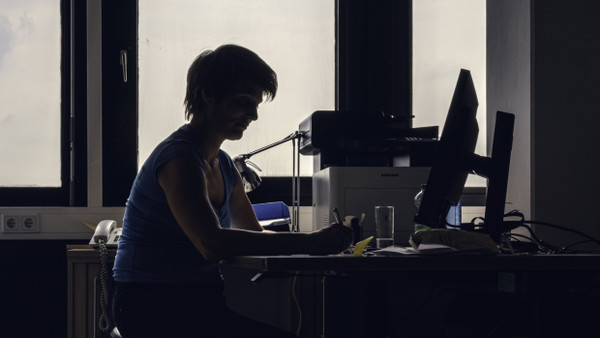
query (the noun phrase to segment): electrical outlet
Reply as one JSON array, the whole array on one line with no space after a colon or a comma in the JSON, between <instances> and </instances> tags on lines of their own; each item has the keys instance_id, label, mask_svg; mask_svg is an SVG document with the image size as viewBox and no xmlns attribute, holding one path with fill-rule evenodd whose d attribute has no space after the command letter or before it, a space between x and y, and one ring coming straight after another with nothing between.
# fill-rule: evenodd
<instances>
[{"instance_id":1,"label":"electrical outlet","mask_svg":"<svg viewBox=\"0 0 600 338\"><path fill-rule=\"evenodd\" d=\"M14 215L2 215L2 229L1 227L2 232L7 233L11 233L20 232L20 216Z\"/></svg>"},{"instance_id":2,"label":"electrical outlet","mask_svg":"<svg viewBox=\"0 0 600 338\"><path fill-rule=\"evenodd\" d=\"M3 214L1 218L2 222L0 231L4 233L33 233L40 232L39 214L19 215L9 215Z\"/></svg>"},{"instance_id":3,"label":"electrical outlet","mask_svg":"<svg viewBox=\"0 0 600 338\"><path fill-rule=\"evenodd\" d=\"M21 232L40 232L39 218L38 215L23 215L21 216L20 217L20 228Z\"/></svg>"}]
</instances>

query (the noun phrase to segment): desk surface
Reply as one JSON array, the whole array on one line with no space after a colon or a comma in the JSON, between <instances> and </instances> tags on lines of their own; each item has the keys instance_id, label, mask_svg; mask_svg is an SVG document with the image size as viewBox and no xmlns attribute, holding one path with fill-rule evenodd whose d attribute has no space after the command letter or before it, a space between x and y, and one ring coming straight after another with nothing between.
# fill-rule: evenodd
<instances>
[{"instance_id":1,"label":"desk surface","mask_svg":"<svg viewBox=\"0 0 600 338\"><path fill-rule=\"evenodd\" d=\"M567 270L600 270L600 255L576 254L562 255L423 255L381 256L354 257L349 255L314 256L308 255L254 256L241 256L221 261L223 265L235 266L263 272L278 272L305 271L324 272L328 271L343 272L361 272L378 271L383 272L402 271L535 271L550 270L554 271Z\"/></svg>"},{"instance_id":2,"label":"desk surface","mask_svg":"<svg viewBox=\"0 0 600 338\"><path fill-rule=\"evenodd\" d=\"M522 255L455 255L407 255L354 257L350 255L329 255L325 256L311 255L242 256L235 257L221 261L223 265L234 266L264 272L284 272L303 271L324 272L333 271L337 272L402 271L547 271L560 271L577 270L600 271L600 255L588 254ZM87 246L68 246L68 254L69 258L87 258L98 255L98 251ZM109 255L114 259L115 250L110 250Z\"/></svg>"}]
</instances>

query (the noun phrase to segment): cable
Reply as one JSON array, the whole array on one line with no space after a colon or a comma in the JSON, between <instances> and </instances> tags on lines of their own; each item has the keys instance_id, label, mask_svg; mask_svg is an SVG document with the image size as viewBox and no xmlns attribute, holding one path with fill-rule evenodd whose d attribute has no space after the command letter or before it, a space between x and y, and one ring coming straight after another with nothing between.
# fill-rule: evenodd
<instances>
[{"instance_id":1,"label":"cable","mask_svg":"<svg viewBox=\"0 0 600 338\"><path fill-rule=\"evenodd\" d=\"M565 231L574 233L588 239L588 240L597 244L600 245L600 241L583 232L557 225L545 222L529 220L523 222L526 223L541 225L558 229Z\"/></svg>"},{"instance_id":2,"label":"cable","mask_svg":"<svg viewBox=\"0 0 600 338\"><path fill-rule=\"evenodd\" d=\"M99 327L102 332L107 332L110 328L110 321L107 313L108 307L108 296L107 281L108 275L106 262L108 255L108 251L105 240L101 239L99 240L100 258L100 281L101 285L100 298L100 306L101 312L98 323Z\"/></svg>"},{"instance_id":3,"label":"cable","mask_svg":"<svg viewBox=\"0 0 600 338\"><path fill-rule=\"evenodd\" d=\"M515 234L508 235L510 231L520 227L527 229L531 237L521 236L527 239L534 242L538 245L540 251L547 253L573 253L578 251L573 250L572 247L584 243L592 242L600 246L600 240L597 239L585 233L562 226L545 222L530 220L525 220L524 214L515 209L503 215L502 227L502 231L501 235L504 235L503 239L510 237L514 237ZM588 239L587 241L580 241L565 247L559 247L546 242L539 238L537 236L530 226L529 225L534 224L546 226L573 233ZM485 218L481 217L475 217L468 223L461 224L460 228L466 230L474 230L485 229ZM503 220L507 218L516 218L516 220ZM509 245L509 250L511 249L509 243L504 243Z\"/></svg>"},{"instance_id":4,"label":"cable","mask_svg":"<svg viewBox=\"0 0 600 338\"><path fill-rule=\"evenodd\" d=\"M579 245L594 242L590 240L583 240L571 244L566 247L566 248L570 249L571 248ZM582 252L589 253L596 253L600 252L599 250L592 250L590 251L584 251Z\"/></svg>"},{"instance_id":5,"label":"cable","mask_svg":"<svg viewBox=\"0 0 600 338\"><path fill-rule=\"evenodd\" d=\"M547 244L540 240L535 233L532 228L528 225L523 224L522 227L524 227L529 233L531 237L531 239L541 247L546 248Z\"/></svg>"},{"instance_id":6,"label":"cable","mask_svg":"<svg viewBox=\"0 0 600 338\"><path fill-rule=\"evenodd\" d=\"M299 314L298 325L296 333L297 336L299 336L302 325L302 310L296 294L296 282L299 275L299 271L298 273L297 271L293 279L292 286L292 293L293 299L297 307Z\"/></svg>"},{"instance_id":7,"label":"cable","mask_svg":"<svg viewBox=\"0 0 600 338\"><path fill-rule=\"evenodd\" d=\"M531 239L539 246L541 251L545 251L547 253L573 253L577 251L570 249L574 246L583 243L580 241L562 248L548 243L540 239L529 225L536 224L554 228L565 231L574 233L589 240L583 242L592 242L600 245L600 241L582 232L562 226L545 222L530 220L525 220L523 214L517 210L512 210L512 211L504 215L504 217L517 217L520 219L516 221L511 221L512 224L521 224L517 227L523 227L527 229L531 236Z\"/></svg>"},{"instance_id":8,"label":"cable","mask_svg":"<svg viewBox=\"0 0 600 338\"><path fill-rule=\"evenodd\" d=\"M507 233L507 236L515 240L516 242L521 243L534 243L536 244L538 249L539 249L539 243L532 237L517 233ZM526 241L519 240L519 238L526 240Z\"/></svg>"},{"instance_id":9,"label":"cable","mask_svg":"<svg viewBox=\"0 0 600 338\"><path fill-rule=\"evenodd\" d=\"M529 241L533 241L533 238L520 234L516 233L510 233L509 232L508 237L515 238L516 242L517 241L521 241L518 239L516 239L518 237L523 238Z\"/></svg>"},{"instance_id":10,"label":"cable","mask_svg":"<svg viewBox=\"0 0 600 338\"><path fill-rule=\"evenodd\" d=\"M519 235L538 245L538 251L549 254L557 254L574 253L579 252L571 248L584 243L594 243L600 246L600 240L597 239L583 232L546 222L530 220L525 220L524 214L515 209L503 215L501 232L502 244L508 246L508 248L499 248L502 251L514 252L509 238L513 238L518 235L509 232L513 230L522 227L529 231L530 237ZM564 247L559 247L546 242L538 237L531 227L533 224L546 226L573 233L583 237L588 241L580 241ZM447 228L467 230L470 231L481 231L485 232L485 217L475 217L468 223L463 223L459 226L455 225L447 224ZM506 220L506 218L514 218L511 220Z\"/></svg>"}]
</instances>

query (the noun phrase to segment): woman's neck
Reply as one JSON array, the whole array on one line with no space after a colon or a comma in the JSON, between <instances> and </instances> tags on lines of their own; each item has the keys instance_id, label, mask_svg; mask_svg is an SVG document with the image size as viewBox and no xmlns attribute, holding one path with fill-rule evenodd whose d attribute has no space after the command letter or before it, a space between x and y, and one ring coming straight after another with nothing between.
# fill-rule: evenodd
<instances>
[{"instance_id":1,"label":"woman's neck","mask_svg":"<svg viewBox=\"0 0 600 338\"><path fill-rule=\"evenodd\" d=\"M192 118L189 124L193 133L196 146L199 148L200 152L204 158L208 163L212 163L216 158L219 152L221 146L224 140L220 139L214 132L211 128L201 123L198 119Z\"/></svg>"}]
</instances>

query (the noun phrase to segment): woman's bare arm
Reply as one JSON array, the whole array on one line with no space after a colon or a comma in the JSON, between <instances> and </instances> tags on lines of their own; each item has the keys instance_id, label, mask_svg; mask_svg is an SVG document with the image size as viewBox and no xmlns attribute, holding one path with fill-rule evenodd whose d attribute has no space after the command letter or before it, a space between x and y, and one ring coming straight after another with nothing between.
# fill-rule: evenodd
<instances>
[{"instance_id":1,"label":"woman's bare arm","mask_svg":"<svg viewBox=\"0 0 600 338\"><path fill-rule=\"evenodd\" d=\"M206 178L200 165L191 159L173 159L159 168L158 175L158 181L165 193L170 208L182 229L205 258L213 260L239 255L263 255L304 253L313 254L328 254L340 252L349 246L352 240L352 230L342 225L335 225L313 233L277 233L261 232L242 229L226 229L221 227L210 203L206 186Z\"/></svg>"},{"instance_id":2,"label":"woman's bare arm","mask_svg":"<svg viewBox=\"0 0 600 338\"><path fill-rule=\"evenodd\" d=\"M231 215L231 225L233 228L257 231L264 231L258 220L251 203L245 192L241 178L238 173L236 183L233 189L229 204Z\"/></svg>"}]
</instances>

